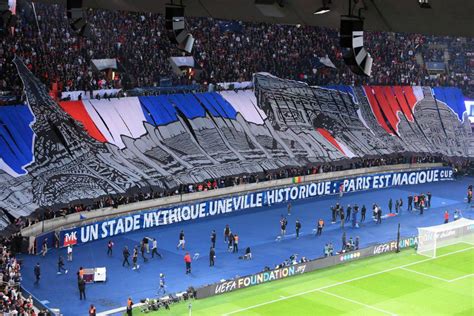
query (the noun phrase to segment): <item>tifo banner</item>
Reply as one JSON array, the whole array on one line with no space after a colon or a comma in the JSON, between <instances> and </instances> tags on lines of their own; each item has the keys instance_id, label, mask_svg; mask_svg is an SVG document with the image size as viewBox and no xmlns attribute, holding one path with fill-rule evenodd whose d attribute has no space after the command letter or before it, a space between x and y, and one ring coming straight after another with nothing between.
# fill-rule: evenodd
<instances>
[{"instance_id":1,"label":"tifo banner","mask_svg":"<svg viewBox=\"0 0 474 316\"><path fill-rule=\"evenodd\" d=\"M340 264L389 252L394 252L397 248L397 242L396 240L358 250L318 259L273 270L260 272L256 274L219 282L202 287L196 290L196 298L200 299L215 295L227 293L232 291L281 279L335 265ZM417 237L409 237L407 238L401 238L399 242L400 249L416 246L417 242Z\"/></svg>"},{"instance_id":2,"label":"tifo banner","mask_svg":"<svg viewBox=\"0 0 474 316\"><path fill-rule=\"evenodd\" d=\"M102 239L138 230L198 219L281 203L320 196L338 194L342 184L344 193L406 185L413 185L454 179L452 168L444 167L405 172L397 172L359 176L353 178L316 182L263 191L246 193L246 194L199 202L192 204L179 205L155 210L149 210L83 226L60 231L60 243L62 247L72 244L79 244Z\"/></svg>"}]
</instances>

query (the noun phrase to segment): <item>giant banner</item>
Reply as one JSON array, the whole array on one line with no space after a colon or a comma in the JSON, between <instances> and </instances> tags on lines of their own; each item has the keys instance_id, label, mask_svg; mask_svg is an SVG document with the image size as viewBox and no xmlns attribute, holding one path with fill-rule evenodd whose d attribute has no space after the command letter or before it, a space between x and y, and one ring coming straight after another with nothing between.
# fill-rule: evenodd
<instances>
[{"instance_id":1,"label":"giant banner","mask_svg":"<svg viewBox=\"0 0 474 316\"><path fill-rule=\"evenodd\" d=\"M60 242L63 247L85 243L139 230L221 215L236 212L297 200L321 196L339 194L342 187L344 193L406 185L412 185L449 180L453 180L453 170L448 167L442 167L406 172L396 172L359 176L351 178L316 182L250 193L205 201L200 201L193 204L174 205L170 207L144 211L70 229L60 231Z\"/></svg>"},{"instance_id":2,"label":"giant banner","mask_svg":"<svg viewBox=\"0 0 474 316\"><path fill-rule=\"evenodd\" d=\"M107 195L130 195L138 188L151 188L155 192L173 190L182 184L197 183L239 175L262 174L266 171L277 172L289 165L296 168L314 167L314 162L337 165L355 157L363 159L381 155L385 158L401 155L407 160L413 153L417 156L429 155L437 157L474 157L473 134L464 117L466 109L460 89L448 87L427 87L395 86L389 87L367 86L363 87L345 86L312 87L300 82L280 79L268 74L260 73L253 76L254 89L196 93L198 86L162 87L134 89L133 96L148 91L167 91L168 93L108 99L86 98L83 92L81 101L62 101L58 103L45 93L43 85L18 57L14 61L23 85L27 103L0 107L0 116L3 124L0 128L0 206L15 217L27 216L41 207L52 208L79 200L92 200ZM110 96L112 90L94 90L94 96L99 91ZM439 130L445 130L447 137L436 137ZM184 89L190 93L175 93Z\"/></svg>"}]
</instances>

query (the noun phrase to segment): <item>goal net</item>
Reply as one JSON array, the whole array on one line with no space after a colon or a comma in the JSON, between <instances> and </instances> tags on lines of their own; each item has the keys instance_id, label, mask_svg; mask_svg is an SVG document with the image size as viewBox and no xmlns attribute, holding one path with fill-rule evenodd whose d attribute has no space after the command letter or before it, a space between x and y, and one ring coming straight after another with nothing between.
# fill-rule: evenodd
<instances>
[{"instance_id":1,"label":"goal net","mask_svg":"<svg viewBox=\"0 0 474 316\"><path fill-rule=\"evenodd\" d=\"M474 220L470 220L462 217L461 219L448 223L440 225L427 227L418 227L418 244L417 253L424 256L433 257L433 258L437 256L437 251L439 248L459 243L464 243L474 245Z\"/></svg>"}]
</instances>

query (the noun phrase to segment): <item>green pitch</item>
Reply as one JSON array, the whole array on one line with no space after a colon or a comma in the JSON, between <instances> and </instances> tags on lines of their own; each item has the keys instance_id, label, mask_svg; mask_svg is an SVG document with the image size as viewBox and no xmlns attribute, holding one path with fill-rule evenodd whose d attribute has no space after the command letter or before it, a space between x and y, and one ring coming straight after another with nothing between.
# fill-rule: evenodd
<instances>
[{"instance_id":1,"label":"green pitch","mask_svg":"<svg viewBox=\"0 0 474 316\"><path fill-rule=\"evenodd\" d=\"M474 246L470 244L459 244L439 249L436 259L417 255L413 249L405 250L398 254L392 253L341 265L335 267L317 271L201 300L194 300L171 305L170 310L145 313L149 315L189 315L188 304L192 303L192 315L198 316L227 315L333 315L337 314L356 315L474 315ZM146 315L137 307L132 315Z\"/></svg>"}]
</instances>

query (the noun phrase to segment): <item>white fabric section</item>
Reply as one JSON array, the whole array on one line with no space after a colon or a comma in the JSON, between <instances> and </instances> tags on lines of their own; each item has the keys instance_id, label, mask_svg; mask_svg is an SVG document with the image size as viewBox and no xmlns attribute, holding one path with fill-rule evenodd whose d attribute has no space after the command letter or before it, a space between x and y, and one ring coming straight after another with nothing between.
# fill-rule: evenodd
<instances>
[{"instance_id":1,"label":"white fabric section","mask_svg":"<svg viewBox=\"0 0 474 316\"><path fill-rule=\"evenodd\" d=\"M104 123L96 110L89 100L85 100L87 101L83 101L84 106L89 115L99 130L109 143L115 143L115 141L113 137Z\"/></svg>"},{"instance_id":2,"label":"white fabric section","mask_svg":"<svg viewBox=\"0 0 474 316\"><path fill-rule=\"evenodd\" d=\"M257 101L254 93L250 90L237 91L239 92L231 91L224 91L220 92L223 98L229 102L234 108L237 112L241 113L246 121L261 125L267 117L263 111L257 106Z\"/></svg>"},{"instance_id":3,"label":"white fabric section","mask_svg":"<svg viewBox=\"0 0 474 316\"><path fill-rule=\"evenodd\" d=\"M413 91L413 92L418 102L422 100L424 97L423 91L421 86L414 86L412 87Z\"/></svg>"},{"instance_id":4,"label":"white fabric section","mask_svg":"<svg viewBox=\"0 0 474 316\"><path fill-rule=\"evenodd\" d=\"M138 97L129 97L125 98L111 100L115 108L125 123L133 138L138 138L146 133L146 131L143 122L146 121L140 102Z\"/></svg>"},{"instance_id":5,"label":"white fabric section","mask_svg":"<svg viewBox=\"0 0 474 316\"><path fill-rule=\"evenodd\" d=\"M368 130L374 135L376 134L370 129L370 128L362 115L361 109L360 108L356 110L358 111L356 111L359 119Z\"/></svg>"},{"instance_id":6,"label":"white fabric section","mask_svg":"<svg viewBox=\"0 0 474 316\"><path fill-rule=\"evenodd\" d=\"M111 101L105 100L93 100L85 101L87 111L98 127L109 142L121 148L126 147L121 138L122 135L136 138L146 133L146 131L143 125L144 118L142 114L137 113L138 110L142 111L136 107L139 106L138 98L133 98L112 99ZM91 113L96 112L95 115L91 115Z\"/></svg>"},{"instance_id":7,"label":"white fabric section","mask_svg":"<svg viewBox=\"0 0 474 316\"><path fill-rule=\"evenodd\" d=\"M339 141L336 138L336 141L338 144L342 149L347 157L350 158L356 157L356 155L351 151L349 147L348 147L343 143Z\"/></svg>"}]
</instances>

